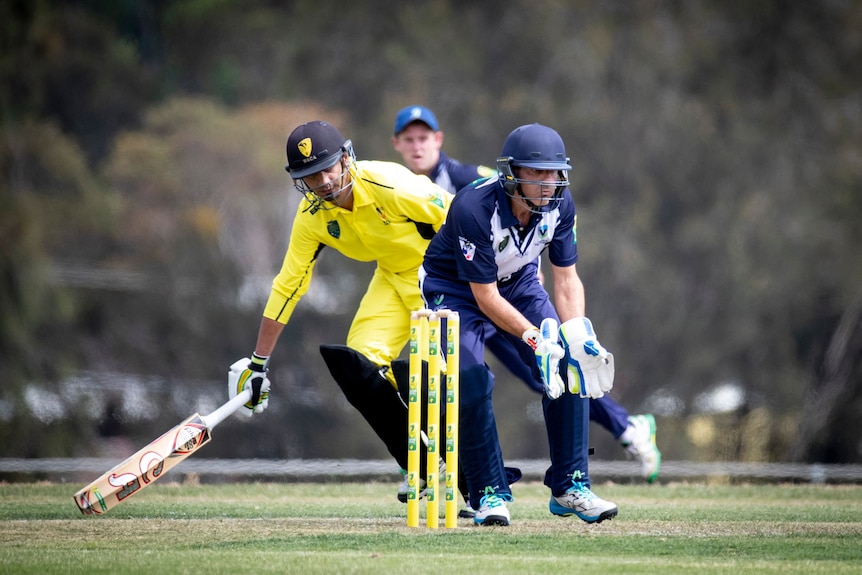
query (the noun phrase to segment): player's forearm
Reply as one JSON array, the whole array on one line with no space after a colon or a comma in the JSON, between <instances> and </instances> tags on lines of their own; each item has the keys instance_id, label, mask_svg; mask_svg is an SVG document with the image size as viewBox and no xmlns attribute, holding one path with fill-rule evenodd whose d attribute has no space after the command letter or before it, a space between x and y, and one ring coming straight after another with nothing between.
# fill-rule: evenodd
<instances>
[{"instance_id":1,"label":"player's forearm","mask_svg":"<svg viewBox=\"0 0 862 575\"><path fill-rule=\"evenodd\" d=\"M481 284L471 283L470 285L479 308L492 322L500 328L520 338L524 331L534 326L526 318L499 293L495 284Z\"/></svg>"},{"instance_id":2,"label":"player's forearm","mask_svg":"<svg viewBox=\"0 0 862 575\"><path fill-rule=\"evenodd\" d=\"M572 318L585 316L585 292L583 284L573 266L565 268L553 267L554 297L555 308L562 323Z\"/></svg>"},{"instance_id":3,"label":"player's forearm","mask_svg":"<svg viewBox=\"0 0 862 575\"><path fill-rule=\"evenodd\" d=\"M285 264L279 274L274 278L271 291L264 309L263 315L267 318L286 324L292 315L297 304L307 291L311 281L314 258L309 259L304 266L296 262L304 261L289 252Z\"/></svg>"},{"instance_id":4,"label":"player's forearm","mask_svg":"<svg viewBox=\"0 0 862 575\"><path fill-rule=\"evenodd\" d=\"M262 317L254 353L261 357L267 357L271 356L280 335L284 328L284 324L266 317Z\"/></svg>"},{"instance_id":5,"label":"player's forearm","mask_svg":"<svg viewBox=\"0 0 862 575\"><path fill-rule=\"evenodd\" d=\"M583 289L579 292L569 291L564 290L560 291L555 291L554 304L561 322L564 322L576 317L585 317L585 299L583 295Z\"/></svg>"}]
</instances>

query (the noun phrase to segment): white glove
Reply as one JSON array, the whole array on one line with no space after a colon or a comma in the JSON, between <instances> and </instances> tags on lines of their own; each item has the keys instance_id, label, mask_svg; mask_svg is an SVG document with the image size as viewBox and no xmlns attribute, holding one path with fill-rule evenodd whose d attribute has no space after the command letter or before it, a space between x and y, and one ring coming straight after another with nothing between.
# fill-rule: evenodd
<instances>
[{"instance_id":1,"label":"white glove","mask_svg":"<svg viewBox=\"0 0 862 575\"><path fill-rule=\"evenodd\" d=\"M532 326L523 332L522 339L534 352L537 348L538 344L541 339L541 334L538 327Z\"/></svg>"},{"instance_id":2,"label":"white glove","mask_svg":"<svg viewBox=\"0 0 862 575\"><path fill-rule=\"evenodd\" d=\"M270 389L270 382L266 375L268 358L264 358L253 354L251 359L243 358L232 364L228 373L229 398L233 398L244 390L247 386L251 386L252 392L252 399L244 405L245 409L237 411L250 418L255 413L263 412L268 407L268 397Z\"/></svg>"},{"instance_id":3,"label":"white glove","mask_svg":"<svg viewBox=\"0 0 862 575\"><path fill-rule=\"evenodd\" d=\"M614 376L614 361L613 354L608 352L598 341L590 320L585 317L571 319L560 326L560 337L569 354L568 370L569 391L573 393L577 392L580 396L596 399L601 397L612 389Z\"/></svg>"},{"instance_id":4,"label":"white glove","mask_svg":"<svg viewBox=\"0 0 862 575\"><path fill-rule=\"evenodd\" d=\"M559 360L563 358L565 354L564 349L558 344L558 325L556 320L552 318L547 318L542 321L538 343L535 349L536 360L541 373L545 392L550 399L558 399L565 389L565 385L558 371Z\"/></svg>"}]
</instances>

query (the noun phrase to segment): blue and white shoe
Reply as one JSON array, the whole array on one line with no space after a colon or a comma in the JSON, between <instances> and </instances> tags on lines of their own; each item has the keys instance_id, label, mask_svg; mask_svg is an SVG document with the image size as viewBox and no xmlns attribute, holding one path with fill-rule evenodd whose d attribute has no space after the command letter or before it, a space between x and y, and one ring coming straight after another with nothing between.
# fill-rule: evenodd
<instances>
[{"instance_id":1,"label":"blue and white shoe","mask_svg":"<svg viewBox=\"0 0 862 575\"><path fill-rule=\"evenodd\" d=\"M510 521L510 515L505 501L511 501L513 497L509 494L497 494L489 489L481 499L479 508L476 510L473 518L474 524L481 525L487 525L508 526Z\"/></svg>"},{"instance_id":2,"label":"blue and white shoe","mask_svg":"<svg viewBox=\"0 0 862 575\"><path fill-rule=\"evenodd\" d=\"M563 516L575 515L587 523L597 523L615 517L618 513L618 508L614 503L604 500L595 495L586 484L579 482L573 482L573 486L559 497L551 496L549 504L550 512L556 515Z\"/></svg>"}]
</instances>

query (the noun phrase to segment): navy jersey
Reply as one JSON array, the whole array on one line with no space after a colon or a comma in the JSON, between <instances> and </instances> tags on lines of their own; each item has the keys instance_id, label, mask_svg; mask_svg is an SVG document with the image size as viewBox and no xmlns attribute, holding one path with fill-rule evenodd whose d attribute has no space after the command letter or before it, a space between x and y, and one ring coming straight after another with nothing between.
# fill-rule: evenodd
<instances>
[{"instance_id":1,"label":"navy jersey","mask_svg":"<svg viewBox=\"0 0 862 575\"><path fill-rule=\"evenodd\" d=\"M568 189L564 190L559 206L551 211L533 215L528 225L522 227L510 209L509 198L498 177L475 182L462 190L455 196L444 224L431 242L426 252L423 266L427 276L484 284L507 281L514 278L547 248L549 259L554 266L566 267L577 263L576 222L575 205ZM535 274L535 267L531 266L528 273Z\"/></svg>"},{"instance_id":2,"label":"navy jersey","mask_svg":"<svg viewBox=\"0 0 862 575\"><path fill-rule=\"evenodd\" d=\"M490 176L497 172L484 166L480 166L469 164L464 164L454 159L448 157L445 153L441 151L439 160L437 164L431 172L430 179L438 185L453 194L457 193L460 190L478 179Z\"/></svg>"}]
</instances>

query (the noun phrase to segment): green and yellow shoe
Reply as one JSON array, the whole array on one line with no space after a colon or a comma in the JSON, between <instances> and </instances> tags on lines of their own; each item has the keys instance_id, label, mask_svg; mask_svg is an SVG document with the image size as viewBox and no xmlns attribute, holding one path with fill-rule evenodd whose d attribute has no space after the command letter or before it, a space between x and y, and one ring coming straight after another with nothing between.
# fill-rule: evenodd
<instances>
[{"instance_id":1,"label":"green and yellow shoe","mask_svg":"<svg viewBox=\"0 0 862 575\"><path fill-rule=\"evenodd\" d=\"M629 426L620 438L621 444L630 454L640 462L642 475L648 483L654 482L659 473L661 462L661 454L656 443L656 423L653 414L629 416Z\"/></svg>"}]
</instances>

